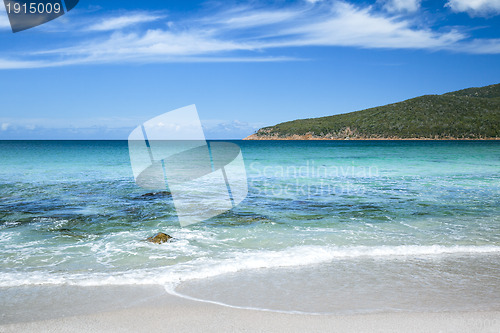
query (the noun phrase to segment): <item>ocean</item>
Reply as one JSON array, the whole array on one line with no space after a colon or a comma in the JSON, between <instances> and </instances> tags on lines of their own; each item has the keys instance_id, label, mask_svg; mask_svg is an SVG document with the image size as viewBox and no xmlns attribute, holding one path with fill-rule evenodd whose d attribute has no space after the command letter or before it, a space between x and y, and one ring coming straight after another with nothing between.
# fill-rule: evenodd
<instances>
[{"instance_id":1,"label":"ocean","mask_svg":"<svg viewBox=\"0 0 500 333\"><path fill-rule=\"evenodd\" d=\"M81 287L135 285L158 285L174 295L228 306L295 313L364 313L388 311L475 311L500 309L500 141L231 141L241 147L248 179L248 196L242 203L226 213L197 224L180 227L171 196L165 195L143 195L149 192L135 185L126 141L0 141L0 295L16 288L71 286ZM144 240L162 231L174 237L171 242L158 245ZM11 292L9 298L3 297L2 306L21 302Z\"/></svg>"}]
</instances>

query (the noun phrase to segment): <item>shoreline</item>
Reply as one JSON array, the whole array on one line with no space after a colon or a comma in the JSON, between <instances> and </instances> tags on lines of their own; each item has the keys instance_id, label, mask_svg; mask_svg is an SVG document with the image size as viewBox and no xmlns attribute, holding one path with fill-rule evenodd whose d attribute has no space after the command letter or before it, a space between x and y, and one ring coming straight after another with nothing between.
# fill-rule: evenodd
<instances>
[{"instance_id":1,"label":"shoreline","mask_svg":"<svg viewBox=\"0 0 500 333\"><path fill-rule=\"evenodd\" d=\"M416 261L421 270L407 272L407 262L398 260L392 268L383 260L366 260L351 266L337 262L333 271L327 271L324 266L305 267L298 271L287 269L245 271L208 278L185 281L171 290L160 284L136 284L76 285L70 284L32 285L0 288L0 332L148 332L155 331L194 332L425 332L500 332L500 306L495 300L496 288L489 286L483 293L486 299L476 298L482 293L475 284L465 281L458 285L449 271L446 275L439 272L439 267L454 267L462 277L463 267L456 260L448 261L442 258L437 261ZM314 279L315 271L327 276L334 293L321 289L322 283ZM476 265L493 270L484 272L488 276L493 274L496 266L490 267L491 259L480 257ZM313 305L324 301L337 305L322 314ZM380 279L369 294L360 287L375 278ZM447 276L447 291L437 284L441 276ZM479 277L473 275L470 279L481 285L486 283ZM415 281L424 281L425 289L420 291ZM364 267L365 273L352 271L356 267ZM410 273L412 281L406 281L404 272ZM469 306L456 306L463 301L471 302ZM377 267L386 272L387 277L379 271ZM467 261L462 265L471 266ZM280 294L276 287L284 292Z\"/></svg>"},{"instance_id":2,"label":"shoreline","mask_svg":"<svg viewBox=\"0 0 500 333\"><path fill-rule=\"evenodd\" d=\"M262 136L254 134L241 139L247 141L496 141L500 140L500 137L492 138L451 138L453 137L445 138L399 138L395 137L387 138L369 138L363 137L341 138L337 138L315 137L311 135L296 135L283 137L271 136Z\"/></svg>"},{"instance_id":3,"label":"shoreline","mask_svg":"<svg viewBox=\"0 0 500 333\"><path fill-rule=\"evenodd\" d=\"M255 310L239 309L181 298L161 291L160 286L128 286L85 287L93 296L100 295L85 312L78 312L65 315L55 314L34 320L23 320L0 325L0 332L46 332L86 332L90 331L103 332L149 332L154 331L195 332L260 332L264 331L279 332L329 331L354 332L364 331L397 332L498 332L500 328L500 311L442 312L385 312L366 314L338 315L323 315L293 314ZM89 297L81 294L72 298L73 304L77 306L89 304ZM98 306L103 302L111 303L121 298L124 303L107 309ZM29 302L26 306L27 311L34 311L38 305ZM137 288L144 292L144 297L138 297ZM76 287L63 286L66 292ZM75 296L69 292L68 297Z\"/></svg>"}]
</instances>

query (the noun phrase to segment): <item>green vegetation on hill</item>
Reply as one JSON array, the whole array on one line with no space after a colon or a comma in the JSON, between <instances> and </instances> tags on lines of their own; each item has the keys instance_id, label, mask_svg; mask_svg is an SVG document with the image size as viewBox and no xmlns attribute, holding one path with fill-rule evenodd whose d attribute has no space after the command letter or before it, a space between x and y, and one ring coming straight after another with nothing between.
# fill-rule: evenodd
<instances>
[{"instance_id":1,"label":"green vegetation on hill","mask_svg":"<svg viewBox=\"0 0 500 333\"><path fill-rule=\"evenodd\" d=\"M453 92L443 94L443 96L461 96L468 97L491 98L500 98L500 84L493 85L477 88L469 88Z\"/></svg>"},{"instance_id":2,"label":"green vegetation on hill","mask_svg":"<svg viewBox=\"0 0 500 333\"><path fill-rule=\"evenodd\" d=\"M464 139L500 138L500 84L478 88L471 88L440 95L427 95L392 104L344 114L285 122L274 126L262 128L248 139L306 138L310 139L321 138L330 139L361 138L365 139L388 138L418 138L441 139L451 138Z\"/></svg>"}]
</instances>

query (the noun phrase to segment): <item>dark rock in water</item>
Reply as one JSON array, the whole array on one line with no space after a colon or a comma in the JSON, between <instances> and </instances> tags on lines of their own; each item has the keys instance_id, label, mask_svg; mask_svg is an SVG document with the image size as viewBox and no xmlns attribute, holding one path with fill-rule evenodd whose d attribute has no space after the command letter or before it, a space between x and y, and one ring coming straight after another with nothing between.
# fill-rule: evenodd
<instances>
[{"instance_id":1,"label":"dark rock in water","mask_svg":"<svg viewBox=\"0 0 500 333\"><path fill-rule=\"evenodd\" d=\"M162 191L158 192L153 192L144 194L140 197L150 198L163 197L172 195L171 194L171 192L165 191Z\"/></svg>"},{"instance_id":2,"label":"dark rock in water","mask_svg":"<svg viewBox=\"0 0 500 333\"><path fill-rule=\"evenodd\" d=\"M74 232L73 230L65 228L61 228L53 231L59 232L62 236L75 238L79 239L83 239L87 237L86 236Z\"/></svg>"},{"instance_id":3,"label":"dark rock in water","mask_svg":"<svg viewBox=\"0 0 500 333\"><path fill-rule=\"evenodd\" d=\"M147 238L147 241L159 244L163 243L168 242L168 240L172 238L171 236L161 232L154 236Z\"/></svg>"}]
</instances>

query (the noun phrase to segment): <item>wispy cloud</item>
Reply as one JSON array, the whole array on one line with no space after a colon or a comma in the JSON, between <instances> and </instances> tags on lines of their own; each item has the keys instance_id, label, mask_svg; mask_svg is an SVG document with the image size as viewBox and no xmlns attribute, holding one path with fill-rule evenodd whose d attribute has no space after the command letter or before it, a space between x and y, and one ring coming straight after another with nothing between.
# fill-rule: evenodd
<instances>
[{"instance_id":1,"label":"wispy cloud","mask_svg":"<svg viewBox=\"0 0 500 333\"><path fill-rule=\"evenodd\" d=\"M351 46L365 48L387 48L402 49L406 48L423 49L441 49L465 38L465 35L455 30L451 30L447 32L434 32L430 29L418 28L413 28L413 22L409 20L403 20L397 17L388 17L380 13L373 13L372 8L368 7L361 8L344 2L338 2L332 7L330 12L319 20L311 21L315 23L305 23L283 30L282 33L293 37L271 46L303 46L307 45L322 46Z\"/></svg>"},{"instance_id":2,"label":"wispy cloud","mask_svg":"<svg viewBox=\"0 0 500 333\"><path fill-rule=\"evenodd\" d=\"M46 63L42 61L20 60L14 60L4 59L0 58L0 69L15 69L30 68L34 68L49 67L49 63Z\"/></svg>"},{"instance_id":3,"label":"wispy cloud","mask_svg":"<svg viewBox=\"0 0 500 333\"><path fill-rule=\"evenodd\" d=\"M259 7L239 6L208 13L204 17L197 16L167 21L165 16L156 12L137 12L123 13L119 16L102 17L82 30L90 35L83 42L32 51L8 57L0 55L0 69L63 66L81 64L120 63L202 62L219 61L275 61L296 60L286 54L288 48L299 48L313 46L400 49L447 50L471 53L500 53L498 39L473 39L466 33L455 28L442 27L438 30L409 15L399 15L403 11L409 13L418 9L421 0L384 0L386 10L380 10L379 6L355 5L348 2L323 0ZM460 0L450 0L454 7ZM499 1L490 0L488 6ZM487 0L475 0L483 3ZM477 10L482 7L475 5Z\"/></svg>"},{"instance_id":4,"label":"wispy cloud","mask_svg":"<svg viewBox=\"0 0 500 333\"><path fill-rule=\"evenodd\" d=\"M387 11L392 12L416 12L420 7L421 0L385 0L384 3L384 7Z\"/></svg>"},{"instance_id":5,"label":"wispy cloud","mask_svg":"<svg viewBox=\"0 0 500 333\"><path fill-rule=\"evenodd\" d=\"M304 14L304 11L297 8L286 10L263 10L259 9L255 10L249 7L239 7L218 14L214 17L207 18L202 22L214 25L224 25L228 28L233 29L264 27L266 26L289 22L294 19Z\"/></svg>"},{"instance_id":6,"label":"wispy cloud","mask_svg":"<svg viewBox=\"0 0 500 333\"><path fill-rule=\"evenodd\" d=\"M500 0L449 0L446 5L456 12L466 12L473 16L479 16L496 15L500 14Z\"/></svg>"},{"instance_id":7,"label":"wispy cloud","mask_svg":"<svg viewBox=\"0 0 500 333\"><path fill-rule=\"evenodd\" d=\"M69 56L81 56L108 61L133 57L139 59L150 56L163 55L167 56L171 55L180 56L200 55L220 52L224 51L247 50L255 49L249 44L227 40L217 39L211 32L206 32L198 30L192 31L184 31L174 32L157 29L155 30L149 30L144 33L113 33L107 40L96 42L94 41L71 47L39 52L42 54L55 54Z\"/></svg>"},{"instance_id":8,"label":"wispy cloud","mask_svg":"<svg viewBox=\"0 0 500 333\"><path fill-rule=\"evenodd\" d=\"M150 13L144 12L140 12L136 13L128 13L124 15L114 17L102 18L98 22L91 25L86 29L89 31L106 31L119 30L128 27L143 23L146 23L156 21L165 17L166 16Z\"/></svg>"},{"instance_id":9,"label":"wispy cloud","mask_svg":"<svg viewBox=\"0 0 500 333\"><path fill-rule=\"evenodd\" d=\"M498 39L475 39L465 44L461 45L462 49L461 51L474 54L500 54L500 38Z\"/></svg>"}]
</instances>

